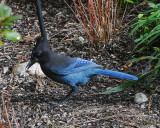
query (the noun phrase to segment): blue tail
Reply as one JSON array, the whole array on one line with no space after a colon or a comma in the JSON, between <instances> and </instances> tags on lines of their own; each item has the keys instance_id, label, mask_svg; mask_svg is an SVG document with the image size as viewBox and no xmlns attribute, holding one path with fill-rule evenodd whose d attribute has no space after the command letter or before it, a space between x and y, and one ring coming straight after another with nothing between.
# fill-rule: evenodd
<instances>
[{"instance_id":1,"label":"blue tail","mask_svg":"<svg viewBox=\"0 0 160 128\"><path fill-rule=\"evenodd\" d=\"M116 71L109 70L97 69L95 73L97 75L101 75L108 76L116 78L124 79L129 80L137 80L139 79L135 76L128 74Z\"/></svg>"}]
</instances>

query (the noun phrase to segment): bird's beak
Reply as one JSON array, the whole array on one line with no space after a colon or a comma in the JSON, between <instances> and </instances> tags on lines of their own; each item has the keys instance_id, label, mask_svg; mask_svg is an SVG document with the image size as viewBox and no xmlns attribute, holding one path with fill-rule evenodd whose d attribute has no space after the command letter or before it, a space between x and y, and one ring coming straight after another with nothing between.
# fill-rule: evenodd
<instances>
[{"instance_id":1,"label":"bird's beak","mask_svg":"<svg viewBox=\"0 0 160 128\"><path fill-rule=\"evenodd\" d=\"M36 60L29 60L31 61L27 64L26 69L28 69L34 64L38 61Z\"/></svg>"}]
</instances>

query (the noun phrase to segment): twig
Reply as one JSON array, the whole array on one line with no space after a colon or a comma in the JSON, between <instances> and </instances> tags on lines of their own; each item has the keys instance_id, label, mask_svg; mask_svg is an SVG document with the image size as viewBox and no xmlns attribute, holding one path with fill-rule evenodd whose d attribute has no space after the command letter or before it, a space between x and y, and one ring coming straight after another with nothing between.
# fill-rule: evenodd
<instances>
[{"instance_id":1,"label":"twig","mask_svg":"<svg viewBox=\"0 0 160 128\"><path fill-rule=\"evenodd\" d=\"M150 112L150 108L152 104L153 99L153 95L151 95L150 98L148 105L148 109Z\"/></svg>"},{"instance_id":2,"label":"twig","mask_svg":"<svg viewBox=\"0 0 160 128\"><path fill-rule=\"evenodd\" d=\"M126 125L138 128L135 124L124 121L120 120L117 116L116 121Z\"/></svg>"},{"instance_id":3,"label":"twig","mask_svg":"<svg viewBox=\"0 0 160 128\"><path fill-rule=\"evenodd\" d=\"M59 44L61 44L64 40L66 38L74 32L78 30L73 30L75 31L70 31L70 33L69 33L61 40Z\"/></svg>"},{"instance_id":4,"label":"twig","mask_svg":"<svg viewBox=\"0 0 160 128\"><path fill-rule=\"evenodd\" d=\"M13 107L12 108L13 116L15 124L16 124L16 128L20 128L20 126L17 120L16 115L16 114Z\"/></svg>"}]
</instances>

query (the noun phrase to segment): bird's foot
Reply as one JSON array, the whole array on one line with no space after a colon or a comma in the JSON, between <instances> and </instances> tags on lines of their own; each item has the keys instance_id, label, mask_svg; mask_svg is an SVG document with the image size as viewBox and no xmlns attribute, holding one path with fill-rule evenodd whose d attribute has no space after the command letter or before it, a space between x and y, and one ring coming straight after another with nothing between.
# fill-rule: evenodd
<instances>
[{"instance_id":1,"label":"bird's foot","mask_svg":"<svg viewBox=\"0 0 160 128\"><path fill-rule=\"evenodd\" d=\"M55 105L65 105L67 100L68 100L73 93L73 90L71 90L68 95L63 98L58 99L56 98L52 99L56 102L52 103Z\"/></svg>"}]
</instances>

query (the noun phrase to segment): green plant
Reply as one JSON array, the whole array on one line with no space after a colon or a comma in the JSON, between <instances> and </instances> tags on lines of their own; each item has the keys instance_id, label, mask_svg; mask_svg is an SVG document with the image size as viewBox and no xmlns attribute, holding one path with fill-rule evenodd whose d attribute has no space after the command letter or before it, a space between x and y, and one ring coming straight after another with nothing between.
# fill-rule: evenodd
<instances>
[{"instance_id":1,"label":"green plant","mask_svg":"<svg viewBox=\"0 0 160 128\"><path fill-rule=\"evenodd\" d=\"M160 8L160 4L155 5L154 3L150 3L147 5L149 5L151 9L148 10L143 13L138 15L138 16L134 21L130 27L134 27L129 35L130 36L134 34L132 33L136 33L137 37L138 37L135 41L137 44L134 49L136 49L138 48L137 52L140 52L148 48L152 45L158 42L160 37Z\"/></svg>"},{"instance_id":2,"label":"green plant","mask_svg":"<svg viewBox=\"0 0 160 128\"><path fill-rule=\"evenodd\" d=\"M7 27L11 26L14 22L15 21L21 18L21 15L12 15L12 11L11 8L3 4L0 4L0 37L4 37L8 39L9 40L13 41L17 41L21 39L21 35L17 32L6 29ZM2 45L2 40L0 40L0 45Z\"/></svg>"},{"instance_id":3,"label":"green plant","mask_svg":"<svg viewBox=\"0 0 160 128\"><path fill-rule=\"evenodd\" d=\"M131 4L138 4L140 2L137 0L122 0L122 4L125 5L127 2Z\"/></svg>"}]
</instances>

